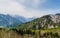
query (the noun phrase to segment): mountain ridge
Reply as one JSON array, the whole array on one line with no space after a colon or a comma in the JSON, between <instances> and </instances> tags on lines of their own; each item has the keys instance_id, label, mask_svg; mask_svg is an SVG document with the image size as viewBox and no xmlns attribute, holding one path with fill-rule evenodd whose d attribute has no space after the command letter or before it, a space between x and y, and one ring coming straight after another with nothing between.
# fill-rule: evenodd
<instances>
[{"instance_id":1,"label":"mountain ridge","mask_svg":"<svg viewBox=\"0 0 60 38\"><path fill-rule=\"evenodd\" d=\"M16 27L19 27L16 29L21 29L26 30L31 29L35 30L38 29L42 29L55 28L60 27L60 14L56 14L52 15L54 14L51 14L43 16L39 18L38 18L26 23L22 24Z\"/></svg>"},{"instance_id":2,"label":"mountain ridge","mask_svg":"<svg viewBox=\"0 0 60 38\"><path fill-rule=\"evenodd\" d=\"M28 22L27 19L30 19L30 22L33 18L32 19L23 17L24 16L17 16L13 15L15 16L7 14L6 15L4 14L0 14L0 24L1 28L6 27L10 27L8 28L12 27L12 28L20 24Z\"/></svg>"}]
</instances>

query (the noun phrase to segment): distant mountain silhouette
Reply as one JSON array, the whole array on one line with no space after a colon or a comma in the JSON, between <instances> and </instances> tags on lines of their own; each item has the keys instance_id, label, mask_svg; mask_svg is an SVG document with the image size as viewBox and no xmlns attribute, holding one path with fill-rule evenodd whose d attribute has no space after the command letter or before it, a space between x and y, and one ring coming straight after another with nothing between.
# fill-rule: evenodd
<instances>
[{"instance_id":1,"label":"distant mountain silhouette","mask_svg":"<svg viewBox=\"0 0 60 38\"><path fill-rule=\"evenodd\" d=\"M28 22L27 19L29 20L29 18L26 18L22 16L13 16L6 14L8 15L0 14L0 27L14 27L22 23ZM31 18L30 21L32 20Z\"/></svg>"}]
</instances>

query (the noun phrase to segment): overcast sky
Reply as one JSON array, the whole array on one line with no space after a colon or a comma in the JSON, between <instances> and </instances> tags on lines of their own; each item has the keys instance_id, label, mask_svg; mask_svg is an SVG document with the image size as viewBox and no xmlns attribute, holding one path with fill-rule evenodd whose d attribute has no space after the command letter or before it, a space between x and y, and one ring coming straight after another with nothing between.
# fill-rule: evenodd
<instances>
[{"instance_id":1,"label":"overcast sky","mask_svg":"<svg viewBox=\"0 0 60 38\"><path fill-rule=\"evenodd\" d=\"M34 17L40 17L44 15L51 14L60 13L60 0L0 0L0 13L4 14L17 15L23 16L27 18Z\"/></svg>"}]
</instances>

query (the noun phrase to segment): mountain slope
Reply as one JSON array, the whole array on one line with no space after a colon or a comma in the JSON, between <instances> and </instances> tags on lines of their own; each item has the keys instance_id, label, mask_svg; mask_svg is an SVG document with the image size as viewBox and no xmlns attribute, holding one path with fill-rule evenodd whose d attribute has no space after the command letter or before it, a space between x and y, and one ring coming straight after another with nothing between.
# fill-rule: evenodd
<instances>
[{"instance_id":1,"label":"mountain slope","mask_svg":"<svg viewBox=\"0 0 60 38\"><path fill-rule=\"evenodd\" d=\"M19 20L18 20L15 18L9 15L0 14L0 26L5 27L12 27L21 23L23 23Z\"/></svg>"},{"instance_id":2,"label":"mountain slope","mask_svg":"<svg viewBox=\"0 0 60 38\"><path fill-rule=\"evenodd\" d=\"M47 15L40 17L42 18L38 18L29 22L22 24L18 26L17 25L17 29L21 29L25 30L32 29L44 29L51 28L55 28L60 27L60 14L54 14L56 15L49 14L51 15Z\"/></svg>"},{"instance_id":3,"label":"mountain slope","mask_svg":"<svg viewBox=\"0 0 60 38\"><path fill-rule=\"evenodd\" d=\"M30 19L30 22L33 18L32 19L28 18L26 18L22 16L14 16L10 15L6 14L8 15L0 14L0 28L3 27L14 27L18 25L23 23L28 22L27 19L29 20Z\"/></svg>"}]
</instances>

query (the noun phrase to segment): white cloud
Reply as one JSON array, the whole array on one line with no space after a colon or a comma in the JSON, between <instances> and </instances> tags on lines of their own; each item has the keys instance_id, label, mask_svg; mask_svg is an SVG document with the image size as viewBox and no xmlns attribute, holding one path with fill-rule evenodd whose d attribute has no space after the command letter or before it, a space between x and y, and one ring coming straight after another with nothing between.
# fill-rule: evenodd
<instances>
[{"instance_id":1,"label":"white cloud","mask_svg":"<svg viewBox=\"0 0 60 38\"><path fill-rule=\"evenodd\" d=\"M46 1L44 0L45 1L39 0L15 0L17 1L13 0L0 0L0 13L6 14L17 15L23 16L29 18L30 17L34 17L32 16L38 17L48 14L50 14L50 11L54 12L51 10L49 10L43 11L31 8L27 8L24 4L24 3L30 4L30 2L33 7L38 7L38 5ZM27 3L27 2L28 2L29 3ZM54 9L54 11L55 11L55 10Z\"/></svg>"},{"instance_id":2,"label":"white cloud","mask_svg":"<svg viewBox=\"0 0 60 38\"><path fill-rule=\"evenodd\" d=\"M47 0L30 0L32 1L32 6L35 8L39 8L37 7L46 1Z\"/></svg>"},{"instance_id":3,"label":"white cloud","mask_svg":"<svg viewBox=\"0 0 60 38\"><path fill-rule=\"evenodd\" d=\"M37 16L35 15L39 13L35 12L36 10L31 9L29 10L22 4L20 4L26 2L23 0L19 2L21 3L16 2L18 1L12 0L14 1L10 0L0 0L0 13L9 14L16 15L14 14L21 15L26 17L30 17ZM35 1L33 0L32 4L34 1L35 4L39 2L36 0ZM26 1L27 1L28 0L26 0Z\"/></svg>"},{"instance_id":4,"label":"white cloud","mask_svg":"<svg viewBox=\"0 0 60 38\"><path fill-rule=\"evenodd\" d=\"M20 11L20 13L25 11L24 7L25 8L23 5L16 2L10 1L1 1L3 2L7 2L3 4L4 3L0 3L0 12L2 13L6 12L4 13L13 14L18 14Z\"/></svg>"}]
</instances>

